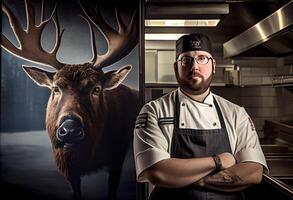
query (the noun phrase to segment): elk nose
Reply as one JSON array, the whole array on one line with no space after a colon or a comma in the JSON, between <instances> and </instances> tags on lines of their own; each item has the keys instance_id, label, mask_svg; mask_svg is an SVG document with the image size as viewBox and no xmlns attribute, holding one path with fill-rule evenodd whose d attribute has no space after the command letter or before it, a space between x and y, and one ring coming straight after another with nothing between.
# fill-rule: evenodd
<instances>
[{"instance_id":1,"label":"elk nose","mask_svg":"<svg viewBox=\"0 0 293 200\"><path fill-rule=\"evenodd\" d=\"M73 143L78 142L78 141L83 139L84 137L84 131L82 126L79 120L78 119L68 118L63 121L57 130L57 131L56 135L58 140L65 143Z\"/></svg>"}]
</instances>

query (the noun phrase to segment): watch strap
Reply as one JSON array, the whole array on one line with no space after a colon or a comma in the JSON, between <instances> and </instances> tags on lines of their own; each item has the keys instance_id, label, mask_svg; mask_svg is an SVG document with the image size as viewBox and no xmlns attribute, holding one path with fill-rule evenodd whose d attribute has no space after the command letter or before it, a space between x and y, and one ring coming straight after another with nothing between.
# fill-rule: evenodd
<instances>
[{"instance_id":1,"label":"watch strap","mask_svg":"<svg viewBox=\"0 0 293 200\"><path fill-rule=\"evenodd\" d=\"M215 170L216 172L221 171L222 167L222 165L220 157L217 155L213 155L212 157L215 163L216 168L215 168L214 172Z\"/></svg>"}]
</instances>

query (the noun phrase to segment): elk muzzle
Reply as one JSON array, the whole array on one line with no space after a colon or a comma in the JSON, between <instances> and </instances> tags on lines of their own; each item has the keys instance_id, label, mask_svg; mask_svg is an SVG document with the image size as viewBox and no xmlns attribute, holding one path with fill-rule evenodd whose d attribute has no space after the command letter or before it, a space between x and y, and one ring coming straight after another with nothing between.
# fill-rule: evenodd
<instances>
[{"instance_id":1,"label":"elk muzzle","mask_svg":"<svg viewBox=\"0 0 293 200\"><path fill-rule=\"evenodd\" d=\"M80 119L78 117L74 116L66 116L64 117L63 117L57 130L56 135L57 139L63 144L64 144L64 148L68 148L79 144L84 137L84 129Z\"/></svg>"}]
</instances>

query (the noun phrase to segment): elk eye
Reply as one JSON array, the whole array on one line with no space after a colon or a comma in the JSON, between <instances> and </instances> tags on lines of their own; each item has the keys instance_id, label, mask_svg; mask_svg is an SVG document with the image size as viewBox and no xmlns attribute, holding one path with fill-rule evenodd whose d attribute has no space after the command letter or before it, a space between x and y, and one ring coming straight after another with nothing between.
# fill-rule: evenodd
<instances>
[{"instance_id":1,"label":"elk eye","mask_svg":"<svg viewBox=\"0 0 293 200\"><path fill-rule=\"evenodd\" d=\"M58 87L52 87L52 89L53 93L58 94L60 93L60 91Z\"/></svg>"},{"instance_id":2,"label":"elk eye","mask_svg":"<svg viewBox=\"0 0 293 200\"><path fill-rule=\"evenodd\" d=\"M94 96L95 95L98 95L100 93L101 89L100 87L95 87L93 91Z\"/></svg>"}]
</instances>

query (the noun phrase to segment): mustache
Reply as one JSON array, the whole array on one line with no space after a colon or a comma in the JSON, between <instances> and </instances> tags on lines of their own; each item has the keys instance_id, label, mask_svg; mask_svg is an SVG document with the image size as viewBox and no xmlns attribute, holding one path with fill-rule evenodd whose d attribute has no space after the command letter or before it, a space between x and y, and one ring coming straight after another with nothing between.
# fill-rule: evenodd
<instances>
[{"instance_id":1,"label":"mustache","mask_svg":"<svg viewBox=\"0 0 293 200\"><path fill-rule=\"evenodd\" d=\"M193 76L202 77L203 79L203 75L197 72L190 72L189 75L189 77L195 77Z\"/></svg>"}]
</instances>

